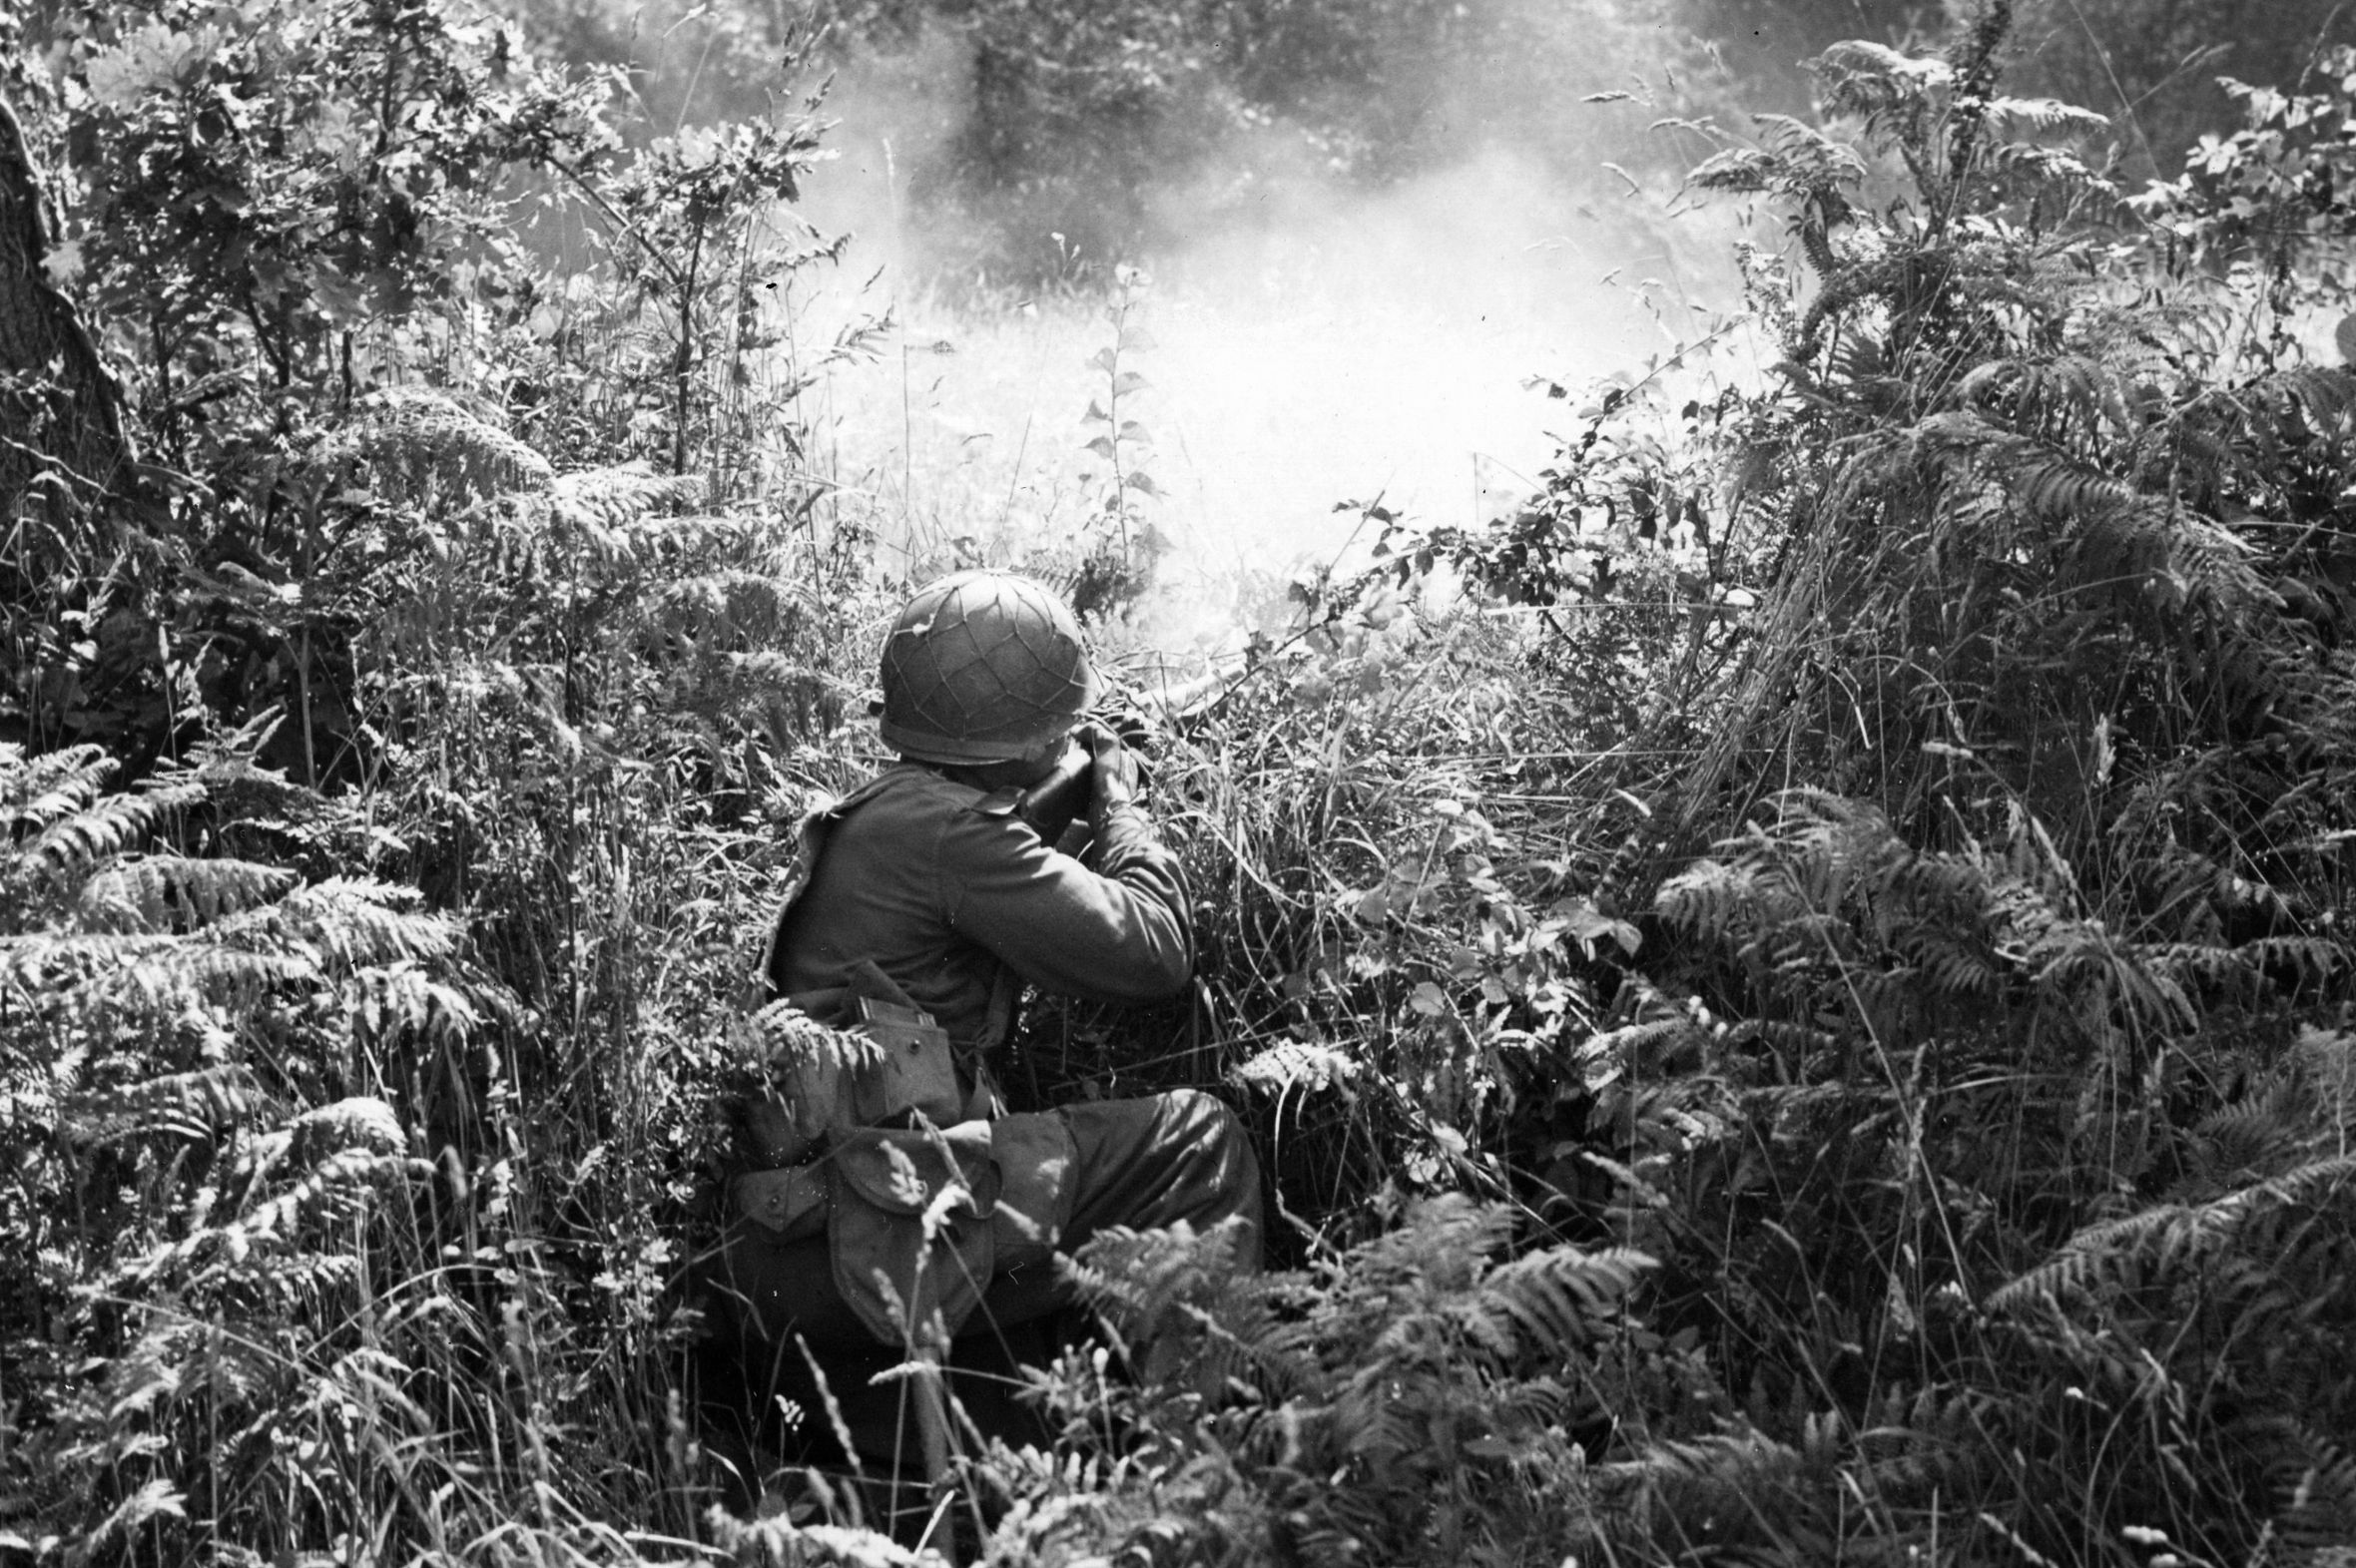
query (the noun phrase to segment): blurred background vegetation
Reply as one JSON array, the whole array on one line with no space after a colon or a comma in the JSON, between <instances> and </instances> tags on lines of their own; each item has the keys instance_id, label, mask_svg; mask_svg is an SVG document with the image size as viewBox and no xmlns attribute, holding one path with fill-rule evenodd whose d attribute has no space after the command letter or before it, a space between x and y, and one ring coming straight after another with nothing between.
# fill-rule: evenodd
<instances>
[{"instance_id":1,"label":"blurred background vegetation","mask_svg":"<svg viewBox=\"0 0 2356 1568\"><path fill-rule=\"evenodd\" d=\"M931 262L1028 280L1056 270L1055 233L1099 260L1148 258L1206 223L1246 221L1260 186L1304 173L1375 187L1456 163L1483 145L1514 150L1580 188L1606 185L1605 164L1682 174L1693 145L1652 130L1664 117L1805 111L1813 86L1801 63L1844 38L1923 46L1945 37L1959 12L1918 0L1389 0L1350 5L1264 0L1098 5L991 0L884 0L807 5L633 5L624 0L533 0L516 13L565 58L626 68L654 126L759 116L791 101L799 84L780 62L899 78L921 97L921 112L893 128L913 149L899 176ZM2349 39L2348 20L2331 0L2024 0L2015 10L2007 67L2011 90L2080 104L2110 119L2105 138L2130 182L2173 177L2201 136L2230 133L2240 122L2219 77L2290 87L2314 71L2326 46ZM1583 99L1621 91L1634 100L1602 111Z\"/></svg>"}]
</instances>

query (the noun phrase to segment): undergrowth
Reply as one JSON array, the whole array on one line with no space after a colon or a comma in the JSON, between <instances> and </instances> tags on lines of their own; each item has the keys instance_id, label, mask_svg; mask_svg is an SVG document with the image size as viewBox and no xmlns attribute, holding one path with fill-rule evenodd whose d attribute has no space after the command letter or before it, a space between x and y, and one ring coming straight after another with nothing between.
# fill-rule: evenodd
<instances>
[{"instance_id":1,"label":"undergrowth","mask_svg":"<svg viewBox=\"0 0 2356 1568\"><path fill-rule=\"evenodd\" d=\"M1943 59L1852 43L1818 60L1822 123L1767 117L1693 175L1789 226L1745 253L1749 310L1784 358L1702 383L1703 343L1597 390L1527 507L1492 530L1435 530L1363 505L1367 561L1238 598L1255 635L1211 670L1168 668L1138 631L1154 563L1130 294L1110 302L1100 501L1074 537L956 541L1090 591L1097 645L1143 727L1156 800L1198 896L1199 984L1180 1002L1122 1013L1037 997L1001 1076L1024 1104L1208 1084L1248 1111L1271 1181L1274 1273L1238 1276L1221 1235L1109 1235L1074 1262L1103 1337L1029 1373L1051 1445L961 1444L951 1535L989 1562L2319 1562L2356 1541L2355 1034L2345 928L2356 378L2302 349L2342 225L2315 173L2345 174L2356 59L2336 57L2309 97L2251 94L2252 130L2130 204L2072 150L2091 117L1997 91L2006 8L1989 4ZM50 268L115 361L144 464L102 497L64 482L10 501L0 775L0 1550L40 1561L907 1562L841 1479L747 1472L702 1447L679 1273L711 1233L726 1098L770 1048L743 995L797 812L880 760L864 724L871 647L907 583L882 564L876 511L814 467L797 398L876 322L781 370L793 275L841 255L783 207L820 138L806 123L659 140L605 83L543 70L502 27L443 6L153 5L44 12L24 115L77 260ZM515 241L519 203L557 204L606 236L602 268L557 277Z\"/></svg>"}]
</instances>

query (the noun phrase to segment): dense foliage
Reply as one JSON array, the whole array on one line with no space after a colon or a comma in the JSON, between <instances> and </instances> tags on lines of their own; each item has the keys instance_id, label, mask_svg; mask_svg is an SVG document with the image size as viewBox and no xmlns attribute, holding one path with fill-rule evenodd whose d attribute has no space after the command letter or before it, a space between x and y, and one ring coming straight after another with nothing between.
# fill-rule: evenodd
<instances>
[{"instance_id":1,"label":"dense foliage","mask_svg":"<svg viewBox=\"0 0 2356 1568\"><path fill-rule=\"evenodd\" d=\"M1363 507L1376 564L1275 593L1241 669L1151 716L1157 791L1200 898L1201 985L1166 1009L1034 1006L1004 1077L1027 1100L1200 1083L1247 1107L1275 1189L1277 1271L1239 1278L1220 1235L1109 1236L1077 1264L1107 1340L1032 1373L1051 1447L964 1446L949 1511L968 1555L1010 1562L2318 1562L2356 1542L2356 1033L2348 1014L2356 377L2325 347L2341 296L2356 54L2241 99L2248 125L2125 202L2083 110L2000 91L2001 2L1939 56L1849 42L1816 60L1817 117L1763 116L1691 176L1785 228L1743 251L1748 312L1781 359L1702 383L1703 342L1596 390L1538 494L1493 530L1437 530ZM656 137L612 77L540 66L520 33L441 0L41 9L1 72L56 211L0 301L67 299L119 378L110 404L59 364L8 364L0 431L38 454L73 418L118 419L138 460L0 497L0 1551L38 1561L906 1561L851 1484L706 1452L679 1265L708 1238L723 1102L772 1046L740 998L794 812L875 761L860 702L876 625L929 559L886 568L871 510L817 465L796 400L867 328L810 343L788 285L838 253L791 214L820 133L798 118ZM1109 660L1154 710L1127 608L1153 575L1143 428L1121 410L1144 338L1119 282L1089 430L1114 474L1075 538L973 542L1081 590ZM600 237L569 273L532 249L539 223Z\"/></svg>"}]
</instances>

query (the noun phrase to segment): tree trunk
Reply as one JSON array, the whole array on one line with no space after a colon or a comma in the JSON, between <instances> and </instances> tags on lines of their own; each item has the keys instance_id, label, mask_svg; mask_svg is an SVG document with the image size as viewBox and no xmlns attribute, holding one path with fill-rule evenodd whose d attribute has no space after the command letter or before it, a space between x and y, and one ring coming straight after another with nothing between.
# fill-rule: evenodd
<instances>
[{"instance_id":1,"label":"tree trunk","mask_svg":"<svg viewBox=\"0 0 2356 1568\"><path fill-rule=\"evenodd\" d=\"M133 751L149 751L170 726L170 712L157 658L158 631L135 590L134 539L155 512L125 421L124 394L51 271L53 236L24 131L5 97L0 97L0 739L42 749L76 740L137 738ZM94 625L87 613L102 603L107 613Z\"/></svg>"},{"instance_id":2,"label":"tree trunk","mask_svg":"<svg viewBox=\"0 0 2356 1568\"><path fill-rule=\"evenodd\" d=\"M51 242L41 188L20 123L5 100L0 100L0 531L10 535L38 515L57 525L68 515L120 493L131 475L134 453L124 426L121 392L72 306L50 275ZM13 576L31 566L20 545L1 546L0 569Z\"/></svg>"}]
</instances>

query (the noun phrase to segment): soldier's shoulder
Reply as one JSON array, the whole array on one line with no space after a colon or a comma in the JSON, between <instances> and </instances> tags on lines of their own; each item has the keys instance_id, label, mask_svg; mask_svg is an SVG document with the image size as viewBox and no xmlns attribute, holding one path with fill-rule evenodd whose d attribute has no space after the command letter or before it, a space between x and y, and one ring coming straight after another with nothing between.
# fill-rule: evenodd
<instances>
[{"instance_id":1,"label":"soldier's shoulder","mask_svg":"<svg viewBox=\"0 0 2356 1568\"><path fill-rule=\"evenodd\" d=\"M931 769L903 762L881 775L862 792L870 799L889 799L898 809L949 815L971 814L991 818L1011 818L1020 802L1020 790L1011 786L987 792L947 778Z\"/></svg>"}]
</instances>

